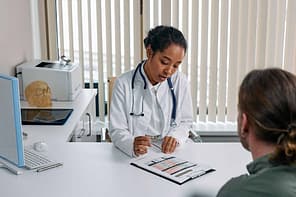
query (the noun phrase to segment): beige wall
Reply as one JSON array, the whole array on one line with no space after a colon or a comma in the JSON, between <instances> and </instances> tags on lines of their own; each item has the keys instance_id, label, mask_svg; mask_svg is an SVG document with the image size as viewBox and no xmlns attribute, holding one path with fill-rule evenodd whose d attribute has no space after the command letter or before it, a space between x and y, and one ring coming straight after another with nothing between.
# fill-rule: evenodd
<instances>
[{"instance_id":1,"label":"beige wall","mask_svg":"<svg viewBox=\"0 0 296 197\"><path fill-rule=\"evenodd\" d=\"M16 65L22 62L30 60L33 58L33 49L32 32L30 10L30 0L1 0L0 3L0 73L14 75L14 69Z\"/></svg>"}]
</instances>

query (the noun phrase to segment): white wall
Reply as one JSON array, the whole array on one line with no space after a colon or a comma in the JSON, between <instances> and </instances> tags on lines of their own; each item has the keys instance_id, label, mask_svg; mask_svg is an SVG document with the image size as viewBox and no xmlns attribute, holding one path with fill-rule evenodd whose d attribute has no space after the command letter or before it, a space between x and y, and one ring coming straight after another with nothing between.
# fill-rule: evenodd
<instances>
[{"instance_id":1,"label":"white wall","mask_svg":"<svg viewBox=\"0 0 296 197\"><path fill-rule=\"evenodd\" d=\"M30 10L30 0L1 0L0 3L0 73L14 75L15 66L25 61L31 60L33 57L33 51L32 30Z\"/></svg>"}]
</instances>

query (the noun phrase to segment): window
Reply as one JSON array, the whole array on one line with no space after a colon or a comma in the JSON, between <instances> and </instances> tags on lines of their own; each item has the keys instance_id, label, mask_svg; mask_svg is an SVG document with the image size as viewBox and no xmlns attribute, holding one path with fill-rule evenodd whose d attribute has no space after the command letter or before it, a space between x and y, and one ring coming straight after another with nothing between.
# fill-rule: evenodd
<instances>
[{"instance_id":1,"label":"window","mask_svg":"<svg viewBox=\"0 0 296 197\"><path fill-rule=\"evenodd\" d=\"M56 0L56 6L58 34L58 49L59 55L65 55L71 58L76 63L81 65L84 71L83 76L84 82L89 82L92 88L94 83L98 83L100 119L104 119L104 103L107 99L107 76L117 76L126 71L134 68L144 55L142 40L150 28L160 24L173 25L183 32L189 43L188 53L180 69L187 75L191 82L193 103L196 121L219 123L234 122L236 118L237 92L240 82L246 73L252 69L277 66L296 73L296 25L295 21L296 15L296 1L290 0L264 0L260 1L214 0L92 0L85 1L79 0Z\"/></svg>"}]
</instances>

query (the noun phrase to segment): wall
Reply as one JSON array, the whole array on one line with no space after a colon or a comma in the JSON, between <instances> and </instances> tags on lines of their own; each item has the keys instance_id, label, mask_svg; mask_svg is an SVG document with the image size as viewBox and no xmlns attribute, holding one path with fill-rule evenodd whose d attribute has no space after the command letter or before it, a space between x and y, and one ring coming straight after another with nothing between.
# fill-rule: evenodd
<instances>
[{"instance_id":1,"label":"wall","mask_svg":"<svg viewBox=\"0 0 296 197\"><path fill-rule=\"evenodd\" d=\"M0 73L14 75L15 66L25 61L31 60L33 57L33 51L32 30L30 10L30 0L1 0L0 5Z\"/></svg>"}]
</instances>

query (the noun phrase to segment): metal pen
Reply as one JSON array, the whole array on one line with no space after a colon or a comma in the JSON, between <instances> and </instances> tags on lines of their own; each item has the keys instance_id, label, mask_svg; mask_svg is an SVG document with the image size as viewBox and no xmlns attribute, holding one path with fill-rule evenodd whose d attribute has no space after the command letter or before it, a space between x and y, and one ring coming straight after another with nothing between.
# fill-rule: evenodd
<instances>
[{"instance_id":1,"label":"metal pen","mask_svg":"<svg viewBox=\"0 0 296 197\"><path fill-rule=\"evenodd\" d=\"M149 137L151 141L151 145L160 150L162 149L161 146L161 142L162 140L160 135L153 136L149 135L144 135L148 137Z\"/></svg>"}]
</instances>

